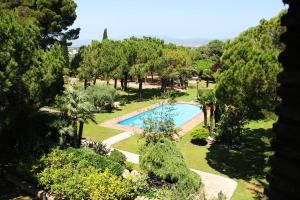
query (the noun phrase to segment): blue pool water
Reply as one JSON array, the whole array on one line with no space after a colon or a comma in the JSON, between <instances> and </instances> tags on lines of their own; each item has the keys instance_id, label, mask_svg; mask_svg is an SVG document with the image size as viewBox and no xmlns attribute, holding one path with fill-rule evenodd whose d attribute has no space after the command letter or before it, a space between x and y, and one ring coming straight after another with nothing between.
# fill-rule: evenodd
<instances>
[{"instance_id":1,"label":"blue pool water","mask_svg":"<svg viewBox=\"0 0 300 200\"><path fill-rule=\"evenodd\" d=\"M181 103L177 103L175 104L164 104L152 109L134 116L125 120L119 122L119 124L133 127L138 128L143 128L145 119L152 118L156 118L160 115L162 115L167 112L171 114L169 115L173 118L175 125L176 128L179 127L194 117L198 114L202 112L202 109L198 106L190 104Z\"/></svg>"}]
</instances>

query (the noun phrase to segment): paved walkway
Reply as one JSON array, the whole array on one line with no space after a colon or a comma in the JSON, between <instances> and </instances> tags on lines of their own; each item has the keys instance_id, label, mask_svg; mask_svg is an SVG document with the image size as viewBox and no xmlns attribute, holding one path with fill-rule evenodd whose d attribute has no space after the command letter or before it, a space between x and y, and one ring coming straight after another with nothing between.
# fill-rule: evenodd
<instances>
[{"instance_id":1,"label":"paved walkway","mask_svg":"<svg viewBox=\"0 0 300 200\"><path fill-rule=\"evenodd\" d=\"M126 139L132 136L134 134L131 132L125 132L121 133L112 137L109 138L101 142L104 144L108 146L109 147L110 147L114 144Z\"/></svg>"},{"instance_id":2,"label":"paved walkway","mask_svg":"<svg viewBox=\"0 0 300 200\"><path fill-rule=\"evenodd\" d=\"M232 179L225 177L209 173L194 169L190 169L193 171L198 174L201 178L201 181L204 185L204 189L206 196L208 200L213 198L217 196L220 191L226 195L227 199L231 199L232 196L237 186L237 182ZM132 136L134 134L131 132L124 132L122 133L107 139L102 142L111 148L112 145ZM117 149L121 152L126 156L128 162L139 164L139 155L137 154Z\"/></svg>"}]
</instances>

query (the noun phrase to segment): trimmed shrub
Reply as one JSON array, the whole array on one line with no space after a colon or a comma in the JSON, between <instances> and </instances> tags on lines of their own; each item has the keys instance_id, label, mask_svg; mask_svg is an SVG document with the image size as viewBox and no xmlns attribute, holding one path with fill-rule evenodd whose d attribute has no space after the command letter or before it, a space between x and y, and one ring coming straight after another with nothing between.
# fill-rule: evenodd
<instances>
[{"instance_id":1,"label":"trimmed shrub","mask_svg":"<svg viewBox=\"0 0 300 200\"><path fill-rule=\"evenodd\" d=\"M104 164L98 162L100 161L91 157L101 157L101 159L106 159L89 150L85 149L74 149L70 148L66 150L55 149L50 153L41 159L41 164L43 168L37 175L39 184L42 186L58 199L128 199L133 197L133 186L129 181L115 175L106 170L102 172L103 168L98 169ZM105 163L115 163L109 160ZM91 159L91 161L87 160Z\"/></svg>"},{"instance_id":2,"label":"trimmed shrub","mask_svg":"<svg viewBox=\"0 0 300 200\"><path fill-rule=\"evenodd\" d=\"M122 153L119 151L115 149L111 152L111 153L108 158L113 161L118 163L122 165L125 165L126 160L126 156Z\"/></svg>"},{"instance_id":3,"label":"trimmed shrub","mask_svg":"<svg viewBox=\"0 0 300 200\"><path fill-rule=\"evenodd\" d=\"M111 173L120 176L125 168L118 163L108 159L106 157L96 154L93 150L86 148L77 149L71 148L67 148L67 149L62 152L65 153L73 157L73 160L78 163L80 162L84 165L88 167L88 166L92 166L104 173L105 170L107 170Z\"/></svg>"},{"instance_id":4,"label":"trimmed shrub","mask_svg":"<svg viewBox=\"0 0 300 200\"><path fill-rule=\"evenodd\" d=\"M209 131L207 129L200 127L201 128L197 128L193 130L191 134L192 136L191 142L194 144L199 145L206 145L207 143L207 139L209 135Z\"/></svg>"},{"instance_id":5,"label":"trimmed shrub","mask_svg":"<svg viewBox=\"0 0 300 200\"><path fill-rule=\"evenodd\" d=\"M141 168L147 172L151 177L155 177L159 179L167 182L176 185L177 189L185 191L197 191L200 186L200 177L193 172L189 170L184 161L182 154L176 149L176 145L171 141L167 139L162 139L157 142L148 144L144 149L140 157L140 164Z\"/></svg>"},{"instance_id":6,"label":"trimmed shrub","mask_svg":"<svg viewBox=\"0 0 300 200\"><path fill-rule=\"evenodd\" d=\"M113 103L116 95L116 91L114 88L106 86L95 85L89 87L85 90L86 94L87 94L90 96L91 100L96 108L97 108L97 111L101 111L103 110L107 111L111 111L113 107Z\"/></svg>"},{"instance_id":7,"label":"trimmed shrub","mask_svg":"<svg viewBox=\"0 0 300 200\"><path fill-rule=\"evenodd\" d=\"M133 164L129 162L126 161L125 164L125 168L129 170L130 171L131 171L135 168L133 168Z\"/></svg>"}]
</instances>

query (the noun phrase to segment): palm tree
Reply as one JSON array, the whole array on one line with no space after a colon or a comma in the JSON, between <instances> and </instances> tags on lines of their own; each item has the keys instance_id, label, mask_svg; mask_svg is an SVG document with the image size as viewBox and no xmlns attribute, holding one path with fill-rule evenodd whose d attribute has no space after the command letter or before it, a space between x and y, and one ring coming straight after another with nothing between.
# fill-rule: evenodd
<instances>
[{"instance_id":1,"label":"palm tree","mask_svg":"<svg viewBox=\"0 0 300 200\"><path fill-rule=\"evenodd\" d=\"M208 102L207 94L205 93L200 94L198 97L197 96L199 102L202 106L202 108L204 116L204 127L207 127L208 126L207 119L207 111L209 100Z\"/></svg>"},{"instance_id":2,"label":"palm tree","mask_svg":"<svg viewBox=\"0 0 300 200\"><path fill-rule=\"evenodd\" d=\"M210 134L212 135L214 124L214 113L216 106L216 101L215 92L212 90L208 92L205 92L199 95L198 100L202 106L203 111L204 115L204 127L208 127L207 116L208 108L210 111Z\"/></svg>"},{"instance_id":3,"label":"palm tree","mask_svg":"<svg viewBox=\"0 0 300 200\"><path fill-rule=\"evenodd\" d=\"M75 147L80 147L82 136L84 123L89 123L87 122L91 121L95 122L94 107L87 96L84 92L84 91L72 89L67 89L59 102L59 107L62 115L70 122L72 129L73 142ZM78 122L79 124L79 130L78 127Z\"/></svg>"},{"instance_id":4,"label":"palm tree","mask_svg":"<svg viewBox=\"0 0 300 200\"><path fill-rule=\"evenodd\" d=\"M216 108L217 98L216 100L215 92L212 90L207 93L207 98L210 111L210 131L209 131L211 136L212 136L214 124L214 116L215 112L214 114Z\"/></svg>"}]
</instances>

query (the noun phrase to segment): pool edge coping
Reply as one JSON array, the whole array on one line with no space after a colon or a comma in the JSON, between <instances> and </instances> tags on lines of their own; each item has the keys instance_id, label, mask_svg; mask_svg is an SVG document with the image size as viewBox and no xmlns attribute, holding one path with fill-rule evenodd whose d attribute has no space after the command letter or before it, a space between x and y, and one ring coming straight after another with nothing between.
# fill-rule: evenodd
<instances>
[{"instance_id":1,"label":"pool edge coping","mask_svg":"<svg viewBox=\"0 0 300 200\"><path fill-rule=\"evenodd\" d=\"M155 108L159 106L163 103L168 102L166 101L160 101L144 108L131 112L121 116L113 118L99 124L97 125L101 126L125 131L129 131L135 133L142 133L143 129L133 127L119 124L122 121L140 114L147 111ZM204 120L204 118L203 111L187 121L179 127L179 133L178 133L180 137L191 130ZM193 101L186 102L188 101L176 101L176 103L188 104L197 105L201 105L197 102Z\"/></svg>"}]
</instances>

